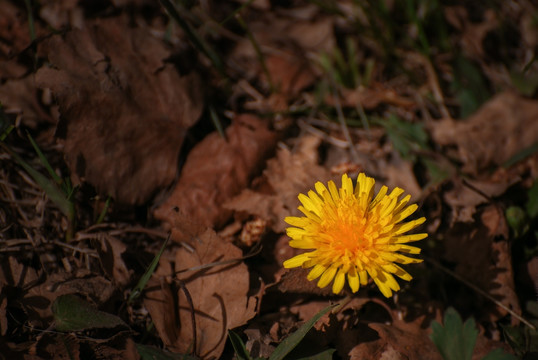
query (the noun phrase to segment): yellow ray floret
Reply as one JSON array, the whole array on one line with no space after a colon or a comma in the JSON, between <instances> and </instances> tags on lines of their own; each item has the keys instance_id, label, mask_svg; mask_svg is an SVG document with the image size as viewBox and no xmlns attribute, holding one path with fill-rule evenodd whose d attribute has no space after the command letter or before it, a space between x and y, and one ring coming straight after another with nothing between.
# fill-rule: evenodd
<instances>
[{"instance_id":1,"label":"yellow ray floret","mask_svg":"<svg viewBox=\"0 0 538 360\"><path fill-rule=\"evenodd\" d=\"M374 198L374 179L360 173L355 186L346 173L342 177L342 186L338 189L332 180L326 186L320 182L315 183L315 190L298 196L302 205L297 208L305 215L301 217L286 217L285 221L291 226L287 229L287 234L292 240L288 243L291 247L313 251L303 253L285 261L283 265L287 268L302 267L311 269L307 277L308 281L318 279L318 286L322 288L333 282L332 290L335 294L341 292L347 281L352 292L357 292L361 285L366 285L370 276L385 297L390 297L393 291L398 291L400 287L394 276L407 281L412 280L411 276L397 264L419 263L423 260L406 256L420 254L420 248L406 244L427 238L427 233L411 234L404 234L425 222L424 217L406 222L402 222L419 208L414 204L409 205L410 195L401 197L405 191L397 187L389 193L387 186L383 186Z\"/></svg>"}]
</instances>

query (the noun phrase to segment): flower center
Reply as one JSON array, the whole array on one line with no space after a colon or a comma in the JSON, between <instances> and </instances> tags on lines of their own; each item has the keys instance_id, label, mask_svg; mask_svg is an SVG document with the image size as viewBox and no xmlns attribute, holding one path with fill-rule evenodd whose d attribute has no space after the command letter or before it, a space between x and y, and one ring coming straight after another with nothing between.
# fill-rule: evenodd
<instances>
[{"instance_id":1,"label":"flower center","mask_svg":"<svg viewBox=\"0 0 538 360\"><path fill-rule=\"evenodd\" d=\"M367 224L367 216L365 209L361 209L358 200L353 196L341 199L334 208L326 210L330 215L323 216L322 228L322 232L329 236L332 240L328 245L332 250L342 254L355 254L371 246L372 241Z\"/></svg>"}]
</instances>

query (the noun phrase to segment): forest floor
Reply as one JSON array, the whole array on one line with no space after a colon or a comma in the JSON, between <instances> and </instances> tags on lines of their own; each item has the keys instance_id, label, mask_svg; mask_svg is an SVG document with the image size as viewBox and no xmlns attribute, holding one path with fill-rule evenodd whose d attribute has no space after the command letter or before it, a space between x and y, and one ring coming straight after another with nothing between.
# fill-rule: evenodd
<instances>
[{"instance_id":1,"label":"forest floor","mask_svg":"<svg viewBox=\"0 0 538 360\"><path fill-rule=\"evenodd\" d=\"M0 1L0 359L283 359L538 359L538 7L530 1L449 2L418 0L396 1L300 1L42 0ZM308 269L284 269L283 262L305 251L291 247L286 216L300 216L298 196L332 181L340 188L343 173L355 181L360 172L376 180L375 190L403 188L417 208L408 220L427 219L412 231L429 235L417 243L423 262L402 266L414 279L397 281L401 289L386 297L372 279L353 293L347 283L338 295L307 280Z\"/></svg>"}]
</instances>

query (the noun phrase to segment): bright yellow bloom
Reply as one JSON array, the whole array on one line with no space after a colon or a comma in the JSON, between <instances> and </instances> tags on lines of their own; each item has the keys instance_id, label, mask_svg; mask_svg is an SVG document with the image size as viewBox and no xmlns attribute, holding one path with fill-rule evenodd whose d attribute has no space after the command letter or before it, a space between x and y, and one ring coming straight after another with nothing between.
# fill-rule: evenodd
<instances>
[{"instance_id":1,"label":"bright yellow bloom","mask_svg":"<svg viewBox=\"0 0 538 360\"><path fill-rule=\"evenodd\" d=\"M426 221L424 217L407 222L401 222L417 210L417 204L408 205L410 194L400 199L405 190L396 187L389 195L387 186L383 186L374 198L374 179L361 172L354 189L352 180L345 173L342 177L342 187L338 189L333 181L329 181L328 188L320 182L315 183L316 192L310 190L308 196L301 193L298 197L302 205L297 208L306 216L300 217L286 217L285 221L292 226L287 229L287 233L291 240L288 245L295 248L314 250L296 256L282 263L285 268L301 267L312 268L307 277L308 281L319 278L318 284L320 288L326 287L334 279L332 289L334 293L338 293L344 288L346 275L351 290L356 293L361 285L367 285L368 275L372 278L384 296L389 297L400 288L393 274L408 282L413 277L396 264L419 263L423 260L409 257L402 254L420 254L420 248L405 244L427 238L427 233L403 235Z\"/></svg>"}]
</instances>

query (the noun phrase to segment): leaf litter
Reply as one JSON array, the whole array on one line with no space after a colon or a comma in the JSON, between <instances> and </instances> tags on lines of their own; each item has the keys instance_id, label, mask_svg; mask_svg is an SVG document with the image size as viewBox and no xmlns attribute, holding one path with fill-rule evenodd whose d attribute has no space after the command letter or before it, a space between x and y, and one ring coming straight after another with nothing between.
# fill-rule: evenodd
<instances>
[{"instance_id":1,"label":"leaf litter","mask_svg":"<svg viewBox=\"0 0 538 360\"><path fill-rule=\"evenodd\" d=\"M398 2L325 4L296 2L287 5L267 1L177 4L179 18L196 32L196 39L155 3L147 1L58 2L22 3L0 0L0 128L1 132L0 203L0 353L10 358L232 358L242 342L247 357L339 359L449 359L448 348L468 358L531 358L538 353L536 299L537 218L532 206L538 172L535 74L538 66L532 49L537 43L531 15L537 11L533 4L429 6L403 9ZM362 171L391 187L403 187L418 204L430 237L421 246L425 262L410 270L414 279L392 298L383 299L373 286L364 286L356 296L337 296L305 279L306 270L285 271L281 263L301 252L288 246L284 217L298 215L298 193L306 193L318 181L338 180L345 171L352 177ZM65 215L16 158L45 176L48 172L27 137L28 131L60 180L69 179L75 186L69 196L75 207L74 235L65 241L69 225ZM225 70L216 69L199 46L216 50ZM327 314L321 312L331 303L340 303ZM172 240L159 252L168 231ZM159 265L142 279L151 262ZM444 346L457 338L461 345Z\"/></svg>"}]
</instances>

